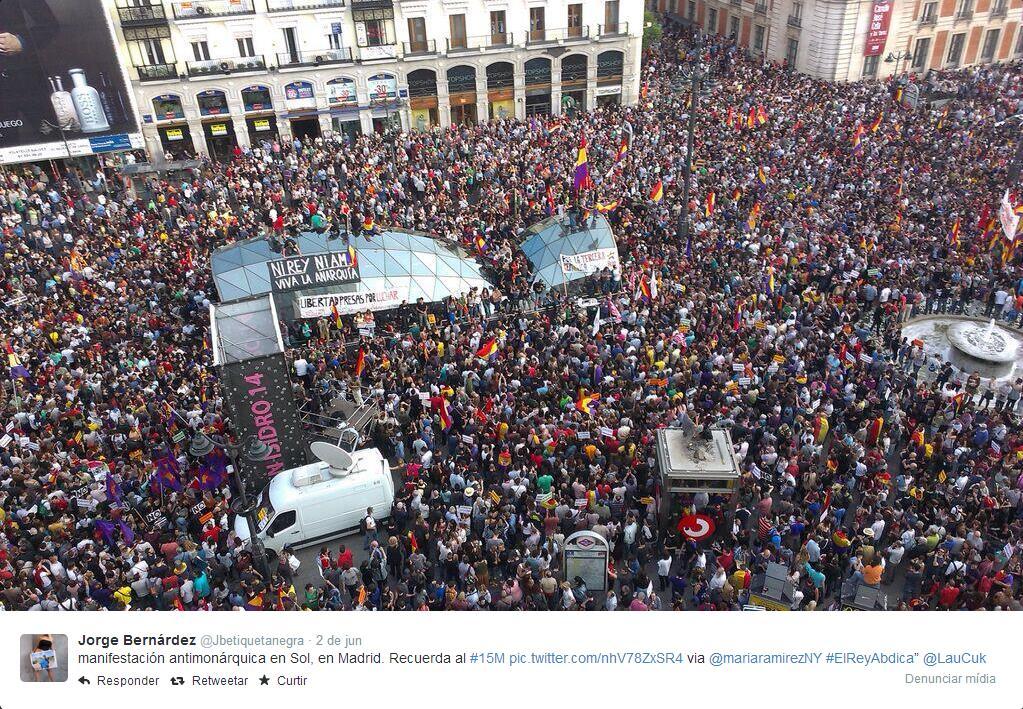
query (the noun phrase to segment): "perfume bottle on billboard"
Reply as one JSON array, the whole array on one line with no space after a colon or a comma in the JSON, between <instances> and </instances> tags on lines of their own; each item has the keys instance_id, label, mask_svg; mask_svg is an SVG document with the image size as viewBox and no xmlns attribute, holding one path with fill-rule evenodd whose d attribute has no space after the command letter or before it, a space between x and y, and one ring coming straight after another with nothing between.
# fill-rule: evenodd
<instances>
[{"instance_id":1,"label":"perfume bottle on billboard","mask_svg":"<svg viewBox=\"0 0 1023 709\"><path fill-rule=\"evenodd\" d=\"M108 121L112 125L124 122L126 119L126 112L123 100L119 91L114 83L110 81L104 72L100 72L99 77L100 81L99 92L101 103Z\"/></svg>"},{"instance_id":2,"label":"perfume bottle on billboard","mask_svg":"<svg viewBox=\"0 0 1023 709\"><path fill-rule=\"evenodd\" d=\"M110 129L110 124L105 114L99 94L96 89L88 85L84 70L77 68L68 70L73 83L70 94L78 113L82 131L86 133L93 133L105 131Z\"/></svg>"},{"instance_id":3,"label":"perfume bottle on billboard","mask_svg":"<svg viewBox=\"0 0 1023 709\"><path fill-rule=\"evenodd\" d=\"M48 77L52 90L50 98L55 114L58 126L64 131L80 131L81 126L71 94L64 90L61 76L55 77Z\"/></svg>"}]
</instances>

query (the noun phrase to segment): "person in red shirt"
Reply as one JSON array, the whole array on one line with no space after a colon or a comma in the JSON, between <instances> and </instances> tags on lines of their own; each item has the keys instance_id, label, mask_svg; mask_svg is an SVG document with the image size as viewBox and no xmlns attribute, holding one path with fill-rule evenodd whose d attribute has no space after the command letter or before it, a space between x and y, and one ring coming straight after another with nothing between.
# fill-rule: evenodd
<instances>
[{"instance_id":1,"label":"person in red shirt","mask_svg":"<svg viewBox=\"0 0 1023 709\"><path fill-rule=\"evenodd\" d=\"M959 597L961 592L959 587L953 583L950 583L941 588L939 592L939 605L942 609L949 610L954 607Z\"/></svg>"},{"instance_id":2,"label":"person in red shirt","mask_svg":"<svg viewBox=\"0 0 1023 709\"><path fill-rule=\"evenodd\" d=\"M345 546L345 544L340 545L336 564L338 569L343 571L353 567L353 552Z\"/></svg>"}]
</instances>

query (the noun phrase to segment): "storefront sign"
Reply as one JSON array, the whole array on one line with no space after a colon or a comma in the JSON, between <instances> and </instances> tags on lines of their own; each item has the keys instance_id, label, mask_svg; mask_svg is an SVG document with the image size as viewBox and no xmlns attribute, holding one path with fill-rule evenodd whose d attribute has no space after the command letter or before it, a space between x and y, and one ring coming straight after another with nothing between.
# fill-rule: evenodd
<instances>
[{"instance_id":1,"label":"storefront sign","mask_svg":"<svg viewBox=\"0 0 1023 709\"><path fill-rule=\"evenodd\" d=\"M183 129L179 128L168 128L165 132L166 139L169 141L178 141L183 140L184 136L183 133Z\"/></svg>"},{"instance_id":2,"label":"storefront sign","mask_svg":"<svg viewBox=\"0 0 1023 709\"><path fill-rule=\"evenodd\" d=\"M257 132L265 132L271 130L271 125L269 119L258 119L253 121L253 130Z\"/></svg>"},{"instance_id":3,"label":"storefront sign","mask_svg":"<svg viewBox=\"0 0 1023 709\"><path fill-rule=\"evenodd\" d=\"M211 124L209 127L209 131L211 136L226 136L228 133L228 128L226 124L222 123L215 124Z\"/></svg>"},{"instance_id":4,"label":"storefront sign","mask_svg":"<svg viewBox=\"0 0 1023 709\"><path fill-rule=\"evenodd\" d=\"M349 314L368 310L375 311L396 308L408 299L407 288L393 288L382 291L343 293L309 296L299 296L296 300L298 318L314 318L327 316L332 314L335 307L340 315Z\"/></svg>"},{"instance_id":5,"label":"storefront sign","mask_svg":"<svg viewBox=\"0 0 1023 709\"><path fill-rule=\"evenodd\" d=\"M357 262L353 252L330 252L313 255L290 257L267 262L273 292L283 292L358 282L360 279Z\"/></svg>"},{"instance_id":6,"label":"storefront sign","mask_svg":"<svg viewBox=\"0 0 1023 709\"><path fill-rule=\"evenodd\" d=\"M370 101L383 101L392 100L397 97L397 82L396 77L386 74L378 74L367 79L368 96Z\"/></svg>"},{"instance_id":7,"label":"storefront sign","mask_svg":"<svg viewBox=\"0 0 1023 709\"><path fill-rule=\"evenodd\" d=\"M605 268L616 270L620 268L620 264L617 249L613 248L606 248L575 254L562 254L561 259L561 268L564 273L579 272L588 274L597 272Z\"/></svg>"},{"instance_id":8,"label":"storefront sign","mask_svg":"<svg viewBox=\"0 0 1023 709\"><path fill-rule=\"evenodd\" d=\"M864 56L878 56L883 52L887 39L892 9L892 0L875 0L873 4L868 28Z\"/></svg>"},{"instance_id":9,"label":"storefront sign","mask_svg":"<svg viewBox=\"0 0 1023 709\"><path fill-rule=\"evenodd\" d=\"M598 87L595 92L595 96L616 95L622 93L622 89L621 85L616 85L614 86L610 86Z\"/></svg>"}]
</instances>

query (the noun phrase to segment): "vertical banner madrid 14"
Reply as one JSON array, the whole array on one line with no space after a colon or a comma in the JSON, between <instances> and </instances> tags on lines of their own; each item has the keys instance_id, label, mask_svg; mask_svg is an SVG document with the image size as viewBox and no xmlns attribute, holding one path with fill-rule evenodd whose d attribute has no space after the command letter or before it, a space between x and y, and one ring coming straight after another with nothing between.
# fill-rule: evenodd
<instances>
[{"instance_id":1,"label":"vertical banner madrid 14","mask_svg":"<svg viewBox=\"0 0 1023 709\"><path fill-rule=\"evenodd\" d=\"M108 16L101 0L0 0L0 164L94 154L144 146L121 63L118 58Z\"/></svg>"}]
</instances>

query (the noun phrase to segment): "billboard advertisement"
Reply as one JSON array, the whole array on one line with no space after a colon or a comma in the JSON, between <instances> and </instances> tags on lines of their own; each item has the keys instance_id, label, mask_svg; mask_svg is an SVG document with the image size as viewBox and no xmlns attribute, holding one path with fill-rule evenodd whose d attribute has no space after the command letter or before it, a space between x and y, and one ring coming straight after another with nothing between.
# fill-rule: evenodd
<instances>
[{"instance_id":1,"label":"billboard advertisement","mask_svg":"<svg viewBox=\"0 0 1023 709\"><path fill-rule=\"evenodd\" d=\"M0 5L0 164L85 155L144 146L123 68L118 58L108 16L101 0L1 0Z\"/></svg>"},{"instance_id":2,"label":"billboard advertisement","mask_svg":"<svg viewBox=\"0 0 1023 709\"><path fill-rule=\"evenodd\" d=\"M875 0L872 5L871 13L865 46L864 56L879 56L883 51L887 40L892 10L892 0Z\"/></svg>"},{"instance_id":3,"label":"billboard advertisement","mask_svg":"<svg viewBox=\"0 0 1023 709\"><path fill-rule=\"evenodd\" d=\"M286 470L305 464L303 432L297 406L292 394L287 362L283 354L276 354L222 365L221 374L224 394L235 432L242 441L252 434L269 447L269 454L264 460L257 462L241 460L243 477L253 476L260 481Z\"/></svg>"}]
</instances>

